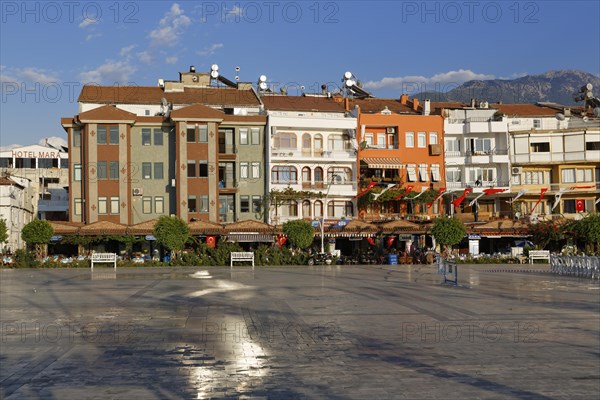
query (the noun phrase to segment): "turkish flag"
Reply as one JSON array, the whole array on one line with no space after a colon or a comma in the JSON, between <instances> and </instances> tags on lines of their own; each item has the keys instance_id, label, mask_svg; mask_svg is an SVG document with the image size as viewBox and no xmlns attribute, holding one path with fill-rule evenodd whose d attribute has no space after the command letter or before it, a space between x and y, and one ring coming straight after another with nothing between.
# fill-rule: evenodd
<instances>
[{"instance_id":1,"label":"turkish flag","mask_svg":"<svg viewBox=\"0 0 600 400\"><path fill-rule=\"evenodd\" d=\"M206 239L206 243L207 247L211 248L215 248L216 242L216 236L207 236Z\"/></svg>"},{"instance_id":2,"label":"turkish flag","mask_svg":"<svg viewBox=\"0 0 600 400\"><path fill-rule=\"evenodd\" d=\"M280 247L281 247L285 244L287 240L287 236L283 235L277 235L277 241Z\"/></svg>"},{"instance_id":3,"label":"turkish flag","mask_svg":"<svg viewBox=\"0 0 600 400\"><path fill-rule=\"evenodd\" d=\"M375 242L375 240L371 237L367 237L367 239L368 243L374 246L376 245Z\"/></svg>"},{"instance_id":4,"label":"turkish flag","mask_svg":"<svg viewBox=\"0 0 600 400\"><path fill-rule=\"evenodd\" d=\"M462 195L451 202L456 207L460 206L460 205L467 196L468 194L474 190L471 188L466 188L464 191L463 195Z\"/></svg>"},{"instance_id":5,"label":"turkish flag","mask_svg":"<svg viewBox=\"0 0 600 400\"><path fill-rule=\"evenodd\" d=\"M393 200L397 200L402 198L412 191L412 189L415 187L412 185L407 185L407 186L404 192L401 194L395 197Z\"/></svg>"},{"instance_id":6,"label":"turkish flag","mask_svg":"<svg viewBox=\"0 0 600 400\"><path fill-rule=\"evenodd\" d=\"M577 199L576 202L576 211L579 212L584 212L585 210L585 201L581 199Z\"/></svg>"},{"instance_id":7,"label":"turkish flag","mask_svg":"<svg viewBox=\"0 0 600 400\"><path fill-rule=\"evenodd\" d=\"M392 236L388 236L387 241L387 247L391 247L394 242L396 238L396 236L394 235L390 235Z\"/></svg>"},{"instance_id":8,"label":"turkish flag","mask_svg":"<svg viewBox=\"0 0 600 400\"><path fill-rule=\"evenodd\" d=\"M354 198L358 198L364 195L370 191L378 182L376 181L371 181L368 185L366 189L362 192L355 196Z\"/></svg>"}]
</instances>

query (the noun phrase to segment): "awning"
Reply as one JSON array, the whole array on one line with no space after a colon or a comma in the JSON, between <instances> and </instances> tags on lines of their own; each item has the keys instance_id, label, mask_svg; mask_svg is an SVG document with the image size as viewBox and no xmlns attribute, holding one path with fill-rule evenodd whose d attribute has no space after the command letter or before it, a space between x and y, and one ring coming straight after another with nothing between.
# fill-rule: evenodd
<instances>
[{"instance_id":1,"label":"awning","mask_svg":"<svg viewBox=\"0 0 600 400\"><path fill-rule=\"evenodd\" d=\"M263 234L230 234L226 236L226 240L230 242L252 242L273 243L274 241L273 235Z\"/></svg>"},{"instance_id":2,"label":"awning","mask_svg":"<svg viewBox=\"0 0 600 400\"><path fill-rule=\"evenodd\" d=\"M399 169L403 167L400 158L396 158L372 157L374 158L365 158L361 159L361 162L367 165L368 168L379 169Z\"/></svg>"}]
</instances>

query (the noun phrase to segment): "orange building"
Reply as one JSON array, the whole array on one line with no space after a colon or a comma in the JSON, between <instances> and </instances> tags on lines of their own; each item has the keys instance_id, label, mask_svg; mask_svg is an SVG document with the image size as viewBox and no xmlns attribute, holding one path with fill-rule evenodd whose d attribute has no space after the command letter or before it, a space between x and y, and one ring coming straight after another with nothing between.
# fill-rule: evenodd
<instances>
[{"instance_id":1,"label":"orange building","mask_svg":"<svg viewBox=\"0 0 600 400\"><path fill-rule=\"evenodd\" d=\"M439 115L431 115L430 103L427 99L422 105L417 98L410 101L407 94L403 94L400 99L383 99L371 98L350 100L350 109L354 109L358 118L357 140L359 144L357 159L359 170L359 186L361 192L367 189L370 182L378 182L373 192L391 191L380 201L372 201L374 196L370 196L370 200L358 201L359 216L363 218L378 219L409 216L414 214L435 215L444 213L440 198L429 207L425 205L432 201L444 185L445 179L443 142L443 117ZM412 185L412 193L400 199L393 199L407 190Z\"/></svg>"}]
</instances>

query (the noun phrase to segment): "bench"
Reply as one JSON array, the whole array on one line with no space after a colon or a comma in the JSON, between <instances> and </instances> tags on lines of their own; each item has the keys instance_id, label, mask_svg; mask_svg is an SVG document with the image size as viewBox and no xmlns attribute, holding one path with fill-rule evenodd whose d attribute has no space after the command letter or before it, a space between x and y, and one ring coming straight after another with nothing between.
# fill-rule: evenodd
<instances>
[{"instance_id":1,"label":"bench","mask_svg":"<svg viewBox=\"0 0 600 400\"><path fill-rule=\"evenodd\" d=\"M530 264L532 264L534 260L546 260L550 263L550 251L548 250L530 250L529 253L529 260Z\"/></svg>"},{"instance_id":2,"label":"bench","mask_svg":"<svg viewBox=\"0 0 600 400\"><path fill-rule=\"evenodd\" d=\"M252 252L231 252L230 255L230 268L234 267L233 266L233 263L238 261L241 262L248 261L252 262L252 267L254 270L254 253Z\"/></svg>"},{"instance_id":3,"label":"bench","mask_svg":"<svg viewBox=\"0 0 600 400\"><path fill-rule=\"evenodd\" d=\"M117 254L113 253L93 253L90 258L91 262L91 269L93 269L94 265L94 263L113 263L114 265L115 270L117 266Z\"/></svg>"}]
</instances>

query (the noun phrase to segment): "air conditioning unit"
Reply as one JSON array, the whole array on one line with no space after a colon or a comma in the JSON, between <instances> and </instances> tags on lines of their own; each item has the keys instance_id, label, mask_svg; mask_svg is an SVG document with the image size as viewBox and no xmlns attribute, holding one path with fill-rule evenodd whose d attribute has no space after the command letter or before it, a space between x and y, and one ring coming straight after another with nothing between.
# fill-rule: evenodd
<instances>
[{"instance_id":1,"label":"air conditioning unit","mask_svg":"<svg viewBox=\"0 0 600 400\"><path fill-rule=\"evenodd\" d=\"M387 127L386 130L387 133L394 133L396 132L396 128L394 127Z\"/></svg>"},{"instance_id":2,"label":"air conditioning unit","mask_svg":"<svg viewBox=\"0 0 600 400\"><path fill-rule=\"evenodd\" d=\"M430 144L429 147L429 155L434 156L438 156L442 154L442 148L441 144Z\"/></svg>"},{"instance_id":3,"label":"air conditioning unit","mask_svg":"<svg viewBox=\"0 0 600 400\"><path fill-rule=\"evenodd\" d=\"M522 167L511 167L511 171L513 175L520 175L522 172Z\"/></svg>"},{"instance_id":4,"label":"air conditioning unit","mask_svg":"<svg viewBox=\"0 0 600 400\"><path fill-rule=\"evenodd\" d=\"M133 188L133 196L142 196L143 194L143 189L141 188Z\"/></svg>"}]
</instances>

